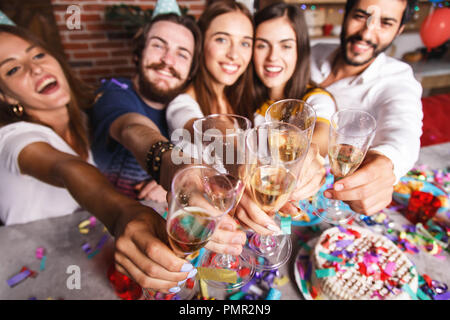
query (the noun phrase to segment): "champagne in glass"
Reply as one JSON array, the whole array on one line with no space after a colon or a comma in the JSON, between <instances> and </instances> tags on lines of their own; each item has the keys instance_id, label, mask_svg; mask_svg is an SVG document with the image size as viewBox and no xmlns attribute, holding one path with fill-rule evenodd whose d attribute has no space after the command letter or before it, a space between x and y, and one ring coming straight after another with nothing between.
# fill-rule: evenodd
<instances>
[{"instance_id":1,"label":"champagne in glass","mask_svg":"<svg viewBox=\"0 0 450 320\"><path fill-rule=\"evenodd\" d=\"M331 167L331 170L335 178L342 178L353 173L357 169L364 158L364 153L357 147L347 144L339 144L331 147L329 154L329 159Z\"/></svg>"},{"instance_id":2,"label":"champagne in glass","mask_svg":"<svg viewBox=\"0 0 450 320\"><path fill-rule=\"evenodd\" d=\"M298 149L300 149L302 153L307 154L312 138L317 118L316 113L312 105L304 101L297 99L285 99L276 102L269 106L265 114L266 121L279 121L289 123L297 126L300 130L306 134L306 139L296 145ZM298 220L302 218L306 211L307 200L304 200L297 203L291 202L296 208L298 213L299 214L291 215L292 220ZM289 214L279 211L280 215L286 216Z\"/></svg>"},{"instance_id":3,"label":"champagne in glass","mask_svg":"<svg viewBox=\"0 0 450 320\"><path fill-rule=\"evenodd\" d=\"M248 158L249 159L248 170L251 177L248 184L252 198L262 211L272 218L277 212L288 200L295 187L306 153L304 148L301 148L302 142L307 141L307 134L292 124L280 122L267 122L251 130L246 138ZM249 247L258 256L263 258L257 266L257 270L271 270L281 266L289 259L292 248L290 237L285 235L264 236L254 233L249 240Z\"/></svg>"},{"instance_id":4,"label":"champagne in glass","mask_svg":"<svg viewBox=\"0 0 450 320\"><path fill-rule=\"evenodd\" d=\"M371 143L375 133L376 127L376 122L373 116L366 112L354 109L344 109L333 114L330 125L328 151L331 172L334 176L336 181L354 173L362 162ZM355 213L343 202L339 200L327 199L321 194L313 199L313 203L318 210L315 213L323 220L332 224L344 224L350 220Z\"/></svg>"},{"instance_id":5,"label":"champagne in glass","mask_svg":"<svg viewBox=\"0 0 450 320\"><path fill-rule=\"evenodd\" d=\"M250 182L253 198L260 208L270 216L273 216L287 201L289 196L295 187L296 179L294 175L283 167L265 166L257 168L253 174Z\"/></svg>"},{"instance_id":6,"label":"champagne in glass","mask_svg":"<svg viewBox=\"0 0 450 320\"><path fill-rule=\"evenodd\" d=\"M229 211L229 215L233 218L237 206L244 192L246 182L248 178L245 157L245 134L251 127L251 122L247 118L236 115L226 114L214 114L204 118L196 120L193 125L197 143L197 149L200 153L198 157L224 174L233 184L236 197L236 205ZM242 287L252 279L255 271L253 257L245 248L239 256L233 256L229 254L217 254L206 250L199 265L208 268L232 270L239 275L237 282L231 283L207 279L204 281L210 286L221 289L238 288Z\"/></svg>"}]
</instances>

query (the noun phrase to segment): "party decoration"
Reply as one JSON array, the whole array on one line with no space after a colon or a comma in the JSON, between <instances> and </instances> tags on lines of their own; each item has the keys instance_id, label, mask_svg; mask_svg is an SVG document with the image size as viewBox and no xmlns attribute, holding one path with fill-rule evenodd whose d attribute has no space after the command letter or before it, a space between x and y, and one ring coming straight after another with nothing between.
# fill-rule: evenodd
<instances>
[{"instance_id":1,"label":"party decoration","mask_svg":"<svg viewBox=\"0 0 450 320\"><path fill-rule=\"evenodd\" d=\"M176 0L158 0L152 15L152 19L156 17L157 15L173 13L174 14L181 15L181 12Z\"/></svg>"},{"instance_id":2,"label":"party decoration","mask_svg":"<svg viewBox=\"0 0 450 320\"><path fill-rule=\"evenodd\" d=\"M420 29L420 35L423 42L429 51L443 44L450 39L450 8L438 8L431 13L423 22Z\"/></svg>"},{"instance_id":3,"label":"party decoration","mask_svg":"<svg viewBox=\"0 0 450 320\"><path fill-rule=\"evenodd\" d=\"M0 24L9 25L13 25L14 27L15 23L10 20L1 10L0 12Z\"/></svg>"}]
</instances>

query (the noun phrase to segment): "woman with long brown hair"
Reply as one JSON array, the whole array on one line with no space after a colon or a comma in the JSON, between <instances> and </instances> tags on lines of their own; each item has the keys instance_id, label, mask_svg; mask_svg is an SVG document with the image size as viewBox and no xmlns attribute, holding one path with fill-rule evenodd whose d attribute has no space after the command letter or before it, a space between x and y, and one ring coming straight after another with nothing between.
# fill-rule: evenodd
<instances>
[{"instance_id":1,"label":"woman with long brown hair","mask_svg":"<svg viewBox=\"0 0 450 320\"><path fill-rule=\"evenodd\" d=\"M280 2L268 6L257 12L254 18L255 22L255 44L251 68L254 70L253 85L246 91L247 109L242 112L254 118L256 123L264 121L265 112L272 103L285 99L300 99L312 105L317 115L317 121L312 141L320 146L321 155L325 156L327 152L328 131L329 119L336 110L335 102L330 93L314 84L310 79L310 43L306 22L302 11L299 5Z\"/></svg>"},{"instance_id":2,"label":"woman with long brown hair","mask_svg":"<svg viewBox=\"0 0 450 320\"><path fill-rule=\"evenodd\" d=\"M237 107L241 101L247 80L250 74L246 71L251 59L253 44L253 26L252 17L248 9L243 4L231 0L215 1L207 7L198 20L198 24L203 36L202 52L200 56L199 67L197 74L184 94L178 96L167 106L166 113L170 135L175 129L183 128L192 132L192 125L195 120L211 114L237 114Z\"/></svg>"}]
</instances>

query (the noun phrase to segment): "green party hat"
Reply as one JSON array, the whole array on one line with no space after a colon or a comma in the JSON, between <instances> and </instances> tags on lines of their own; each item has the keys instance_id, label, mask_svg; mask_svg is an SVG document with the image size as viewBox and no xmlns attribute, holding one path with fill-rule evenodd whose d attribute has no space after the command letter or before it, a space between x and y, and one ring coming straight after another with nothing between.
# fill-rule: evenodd
<instances>
[{"instance_id":1,"label":"green party hat","mask_svg":"<svg viewBox=\"0 0 450 320\"><path fill-rule=\"evenodd\" d=\"M0 24L9 25L13 25L14 27L15 23L10 20L1 10L0 12Z\"/></svg>"},{"instance_id":2,"label":"green party hat","mask_svg":"<svg viewBox=\"0 0 450 320\"><path fill-rule=\"evenodd\" d=\"M158 0L152 15L152 18L156 17L157 15L166 14L172 13L181 16L181 12L176 0Z\"/></svg>"}]
</instances>

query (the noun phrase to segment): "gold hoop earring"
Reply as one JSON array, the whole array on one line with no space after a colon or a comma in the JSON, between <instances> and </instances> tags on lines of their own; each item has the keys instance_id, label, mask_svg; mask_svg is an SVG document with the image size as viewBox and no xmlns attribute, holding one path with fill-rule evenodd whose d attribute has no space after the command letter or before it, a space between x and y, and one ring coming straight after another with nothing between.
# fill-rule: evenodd
<instances>
[{"instance_id":1,"label":"gold hoop earring","mask_svg":"<svg viewBox=\"0 0 450 320\"><path fill-rule=\"evenodd\" d=\"M16 104L16 105L12 107L12 111L17 117L21 117L22 116L24 112L24 108L19 104Z\"/></svg>"}]
</instances>

